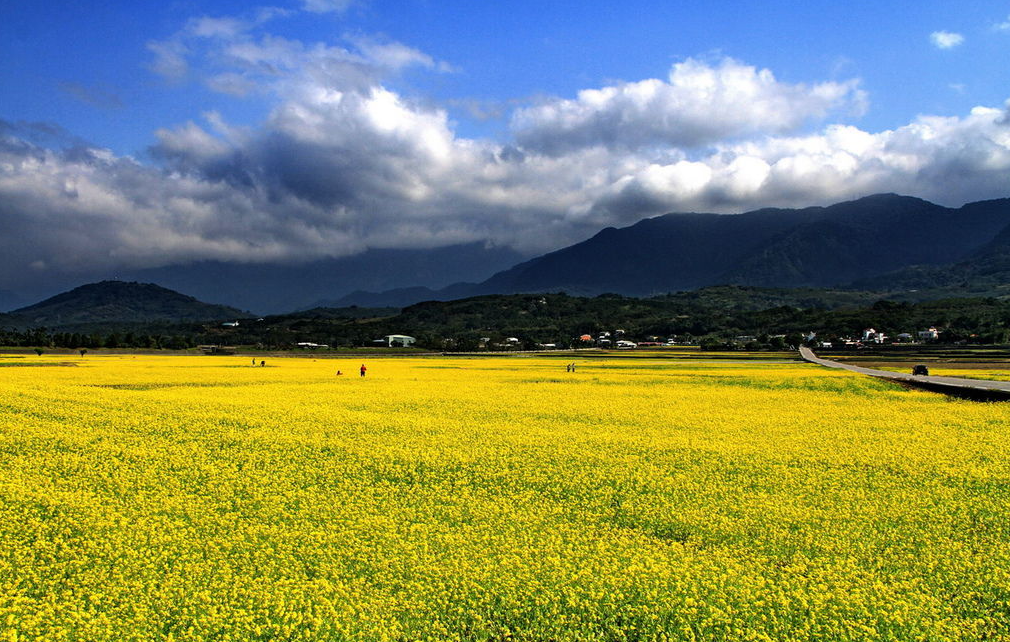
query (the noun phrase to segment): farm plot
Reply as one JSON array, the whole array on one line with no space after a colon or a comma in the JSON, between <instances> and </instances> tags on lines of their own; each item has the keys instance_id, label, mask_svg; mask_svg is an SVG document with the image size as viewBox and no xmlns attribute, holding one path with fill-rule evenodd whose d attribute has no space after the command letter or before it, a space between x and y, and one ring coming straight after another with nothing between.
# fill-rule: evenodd
<instances>
[{"instance_id":1,"label":"farm plot","mask_svg":"<svg viewBox=\"0 0 1010 642\"><path fill-rule=\"evenodd\" d=\"M367 377L358 376L359 361L271 359L261 368L240 357L116 357L75 358L78 367L13 367L0 370L0 635L6 639L89 640L960 640L997 639L1010 629L1010 422L1010 404L979 404L896 387L868 378L801 364L624 359L584 361L570 374L561 360L546 358L441 358L367 359Z\"/></svg>"}]
</instances>

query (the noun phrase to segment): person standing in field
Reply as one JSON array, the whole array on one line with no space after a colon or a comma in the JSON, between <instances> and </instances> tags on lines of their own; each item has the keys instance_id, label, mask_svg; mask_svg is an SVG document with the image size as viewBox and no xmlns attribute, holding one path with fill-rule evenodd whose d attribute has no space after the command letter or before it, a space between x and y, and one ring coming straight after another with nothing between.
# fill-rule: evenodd
<instances>
[{"instance_id":1,"label":"person standing in field","mask_svg":"<svg viewBox=\"0 0 1010 642\"><path fill-rule=\"evenodd\" d=\"M360 368L360 377L365 377L367 369L365 365L363 363Z\"/></svg>"}]
</instances>

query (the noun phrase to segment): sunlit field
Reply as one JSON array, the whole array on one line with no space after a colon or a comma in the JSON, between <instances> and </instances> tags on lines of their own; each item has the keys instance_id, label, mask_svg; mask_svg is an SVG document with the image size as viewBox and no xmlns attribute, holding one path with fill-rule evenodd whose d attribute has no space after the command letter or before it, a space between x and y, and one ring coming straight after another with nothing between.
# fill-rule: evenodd
<instances>
[{"instance_id":1,"label":"sunlit field","mask_svg":"<svg viewBox=\"0 0 1010 642\"><path fill-rule=\"evenodd\" d=\"M1010 629L1010 405L959 401L817 366L779 361L636 358L420 358L329 360L267 358L263 368L244 357L28 356L0 358L0 640L1006 640Z\"/></svg>"}]
</instances>

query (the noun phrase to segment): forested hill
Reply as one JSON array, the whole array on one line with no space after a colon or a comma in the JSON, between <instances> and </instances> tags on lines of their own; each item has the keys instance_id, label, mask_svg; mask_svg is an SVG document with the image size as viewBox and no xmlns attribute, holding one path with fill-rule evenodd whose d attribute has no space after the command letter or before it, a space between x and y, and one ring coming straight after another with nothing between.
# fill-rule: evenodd
<instances>
[{"instance_id":1,"label":"forested hill","mask_svg":"<svg viewBox=\"0 0 1010 642\"><path fill-rule=\"evenodd\" d=\"M247 318L249 314L231 307L201 302L194 298L154 284L116 281L103 281L81 286L30 306L21 308L0 316L0 327L26 328L31 327L65 328L115 323L139 324L152 322L173 323Z\"/></svg>"}]
</instances>

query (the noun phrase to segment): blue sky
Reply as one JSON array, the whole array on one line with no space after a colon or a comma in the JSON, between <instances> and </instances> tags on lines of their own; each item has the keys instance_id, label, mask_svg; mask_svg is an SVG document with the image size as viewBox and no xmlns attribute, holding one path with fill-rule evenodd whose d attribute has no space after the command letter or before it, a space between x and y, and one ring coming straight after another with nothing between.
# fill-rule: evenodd
<instances>
[{"instance_id":1,"label":"blue sky","mask_svg":"<svg viewBox=\"0 0 1010 642\"><path fill-rule=\"evenodd\" d=\"M448 105L462 135L507 137L503 123L476 120L460 103L468 101L500 110L542 96L570 97L583 88L664 76L672 63L690 57L728 56L772 71L783 81L801 82L858 77L871 98L871 108L855 122L871 130L898 127L919 114L958 115L977 105L1000 105L1010 93L1010 33L994 27L1009 20L1010 2L923 2L911 10L906 3L770 2L531 2L487 3L404 0L360 2L336 13L302 12L273 20L264 30L306 42L340 43L347 34L373 35L406 44L452 66L453 73L411 74L392 83L407 93ZM53 122L88 140L121 153L137 154L153 143L153 131L215 109L251 125L267 113L269 101L231 100L192 81L168 82L150 71L149 41L168 39L194 17L254 17L256 10L244 2L5 2L0 28L0 50L6 62L0 70L0 118ZM931 44L928 36L937 30L963 34L965 42L946 51ZM278 5L294 11L299 4Z\"/></svg>"},{"instance_id":2,"label":"blue sky","mask_svg":"<svg viewBox=\"0 0 1010 642\"><path fill-rule=\"evenodd\" d=\"M468 240L505 244L531 254L583 239L599 228L676 210L738 212L759 207L824 204L881 191L896 191L951 205L1010 195L1010 3L667 2L611 1L484 3L424 0L294 0L259 6L241 2L35 2L7 0L0 10L0 225L11 245L0 273L0 288L26 270L67 272L94 265L150 267L208 259L289 261L352 254L370 247L435 247Z\"/></svg>"}]
</instances>

